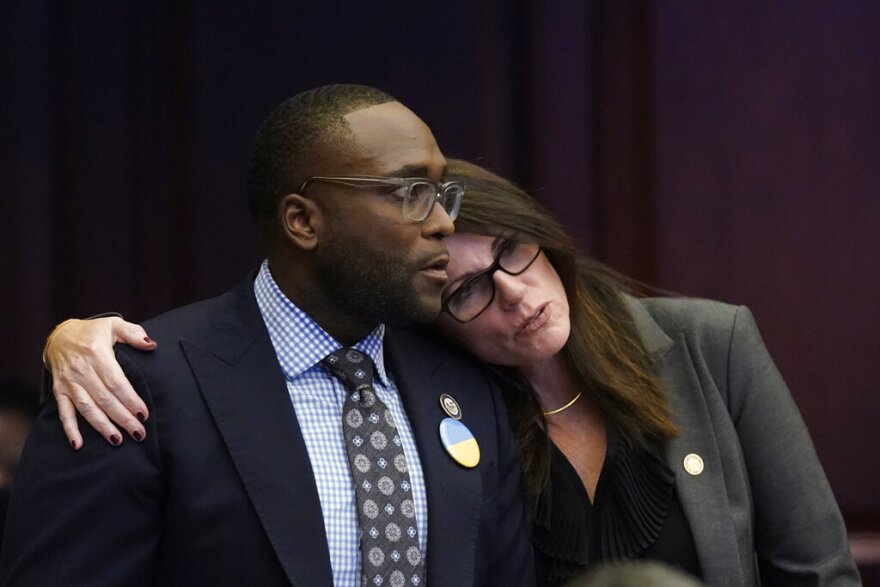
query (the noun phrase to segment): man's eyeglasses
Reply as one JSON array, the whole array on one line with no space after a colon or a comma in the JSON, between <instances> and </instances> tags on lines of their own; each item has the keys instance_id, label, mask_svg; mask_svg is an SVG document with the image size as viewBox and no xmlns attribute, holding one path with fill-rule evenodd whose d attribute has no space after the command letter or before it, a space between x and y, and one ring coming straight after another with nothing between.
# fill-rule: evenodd
<instances>
[{"instance_id":1,"label":"man's eyeglasses","mask_svg":"<svg viewBox=\"0 0 880 587\"><path fill-rule=\"evenodd\" d=\"M453 221L457 217L465 190L465 183L461 181L450 181L443 183L437 183L425 178L407 178L372 176L314 176L306 179L298 191L302 195L311 182L322 182L338 184L359 188L386 188L388 193L393 195L401 201L404 217L412 221L421 222L428 217L435 203L439 202L449 216Z\"/></svg>"},{"instance_id":2,"label":"man's eyeglasses","mask_svg":"<svg viewBox=\"0 0 880 587\"><path fill-rule=\"evenodd\" d=\"M486 269L470 277L450 294L442 303L441 311L447 313L459 322L464 323L471 321L479 316L490 306L494 299L496 291L495 282L493 276L496 271L500 270L510 275L515 276L522 274L531 266L541 253L541 247L534 243L520 243L508 240L502 244L491 265Z\"/></svg>"}]
</instances>

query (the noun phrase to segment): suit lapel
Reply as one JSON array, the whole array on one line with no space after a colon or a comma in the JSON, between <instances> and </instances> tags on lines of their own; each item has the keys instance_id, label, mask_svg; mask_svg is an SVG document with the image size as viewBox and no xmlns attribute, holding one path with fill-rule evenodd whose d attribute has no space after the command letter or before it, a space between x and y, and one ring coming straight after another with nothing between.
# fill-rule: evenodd
<instances>
[{"instance_id":1,"label":"suit lapel","mask_svg":"<svg viewBox=\"0 0 880 587\"><path fill-rule=\"evenodd\" d=\"M735 553L739 552L734 524L729 515L730 511L721 456L714 430L706 422L712 422L711 414L727 407L708 404L722 402L718 394L705 393L691 357L686 339L682 333L674 333L678 340L672 340L654 319L639 299L628 298L629 308L646 349L651 352L662 368L663 381L667 384L670 402L680 434L666 446L666 462L675 474L676 491L690 527L706 584L743 585L742 565ZM696 453L703 459L704 467L701 473L692 476L685 470L683 464L685 456Z\"/></svg>"},{"instance_id":2,"label":"suit lapel","mask_svg":"<svg viewBox=\"0 0 880 587\"><path fill-rule=\"evenodd\" d=\"M252 277L224 296L218 304L218 315L210 333L203 341L182 342L185 353L239 475L290 582L295 585L332 585L332 576L321 508L308 455L279 365L253 295Z\"/></svg>"},{"instance_id":3,"label":"suit lapel","mask_svg":"<svg viewBox=\"0 0 880 587\"><path fill-rule=\"evenodd\" d=\"M721 401L717 394L705 394L692 363L684 336L680 339L664 360L664 380L675 389L669 389L671 404L681 434L667 446L667 462L676 474L676 487L682 507L689 522L705 581L709 584L744 585L742 573L743 565L740 560L734 522L731 518L724 475L724 465L715 435L707 422L711 422L710 412L717 410L719 406L708 405L714 397ZM699 454L704 464L702 472L694 476L683 468L684 457L691 454Z\"/></svg>"},{"instance_id":4,"label":"suit lapel","mask_svg":"<svg viewBox=\"0 0 880 587\"><path fill-rule=\"evenodd\" d=\"M478 469L466 469L455 463L442 446L439 434L439 424L446 415L440 407L439 396L443 393L454 393L463 386L456 371L445 366L445 356L438 353L436 347L426 344L423 338L407 331L389 329L385 342L386 358L405 407L417 444L425 479L428 507L427 578L429 585L449 585L466 586L472 584L475 565L475 545L481 513L482 485Z\"/></svg>"}]
</instances>

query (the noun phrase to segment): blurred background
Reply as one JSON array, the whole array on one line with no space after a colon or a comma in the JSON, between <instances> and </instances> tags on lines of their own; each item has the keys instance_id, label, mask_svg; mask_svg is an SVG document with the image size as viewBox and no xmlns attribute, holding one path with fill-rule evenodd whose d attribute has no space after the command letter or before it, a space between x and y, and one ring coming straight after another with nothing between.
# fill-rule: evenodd
<instances>
[{"instance_id":1,"label":"blurred background","mask_svg":"<svg viewBox=\"0 0 880 587\"><path fill-rule=\"evenodd\" d=\"M261 261L243 197L246 159L255 128L275 105L296 92L333 81L379 86L397 97L429 123L446 155L472 159L514 179L554 210L588 252L627 274L667 290L747 305L754 311L769 347L799 404L851 531L880 529L880 146L880 3L875 0L800 1L454 0L411 2L256 1L252 2L165 1L5 0L0 5L0 334L0 374L37 383L42 342L54 322L114 309L133 321L223 291Z\"/></svg>"}]
</instances>

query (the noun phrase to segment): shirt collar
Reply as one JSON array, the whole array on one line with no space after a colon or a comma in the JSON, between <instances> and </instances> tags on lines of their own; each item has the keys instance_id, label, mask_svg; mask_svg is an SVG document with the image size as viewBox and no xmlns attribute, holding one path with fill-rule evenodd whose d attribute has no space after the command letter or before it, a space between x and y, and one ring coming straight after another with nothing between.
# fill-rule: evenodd
<instances>
[{"instance_id":1,"label":"shirt collar","mask_svg":"<svg viewBox=\"0 0 880 587\"><path fill-rule=\"evenodd\" d=\"M284 375L288 380L292 380L317 364L329 354L344 346L334 338L313 320L309 315L290 300L281 290L272 276L268 264L268 260L264 260L255 280L254 289L257 302ZM385 386L390 385L384 364L384 352L383 348L385 327L381 322L364 338L353 346L372 359L375 367L375 374Z\"/></svg>"}]
</instances>

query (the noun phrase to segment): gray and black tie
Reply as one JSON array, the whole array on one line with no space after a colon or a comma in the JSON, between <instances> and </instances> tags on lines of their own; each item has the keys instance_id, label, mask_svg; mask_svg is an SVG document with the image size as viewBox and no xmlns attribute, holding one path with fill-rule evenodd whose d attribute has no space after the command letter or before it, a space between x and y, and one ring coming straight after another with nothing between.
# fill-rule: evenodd
<instances>
[{"instance_id":1,"label":"gray and black tie","mask_svg":"<svg viewBox=\"0 0 880 587\"><path fill-rule=\"evenodd\" d=\"M402 444L392 413L379 398L373 387L373 366L370 358L354 348L343 348L327 356L322 362L345 386L347 393L343 406L343 431L348 459L354 484L360 531L360 549L362 557L361 585L366 586L398 587L422 585L424 573L424 563L419 541L410 476Z\"/></svg>"}]
</instances>

